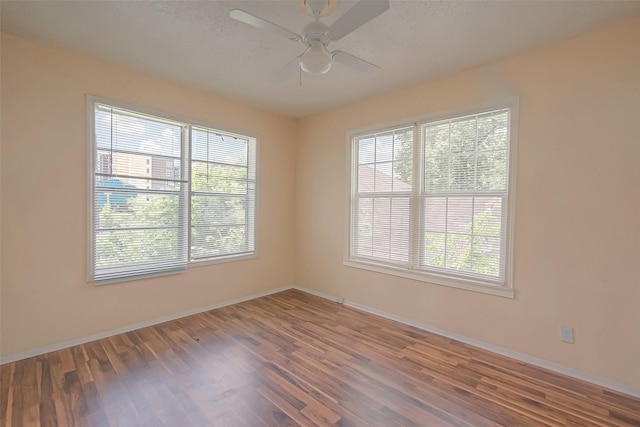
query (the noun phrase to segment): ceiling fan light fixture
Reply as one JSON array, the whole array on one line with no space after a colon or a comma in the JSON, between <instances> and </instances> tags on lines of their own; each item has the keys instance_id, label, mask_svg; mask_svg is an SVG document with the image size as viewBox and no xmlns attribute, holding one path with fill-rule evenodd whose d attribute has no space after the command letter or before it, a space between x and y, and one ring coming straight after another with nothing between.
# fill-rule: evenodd
<instances>
[{"instance_id":1,"label":"ceiling fan light fixture","mask_svg":"<svg viewBox=\"0 0 640 427\"><path fill-rule=\"evenodd\" d=\"M332 63L331 55L327 52L322 42L318 41L316 42L312 42L310 46L305 53L301 56L299 61L301 69L309 74L318 75L325 74L331 69Z\"/></svg>"}]
</instances>

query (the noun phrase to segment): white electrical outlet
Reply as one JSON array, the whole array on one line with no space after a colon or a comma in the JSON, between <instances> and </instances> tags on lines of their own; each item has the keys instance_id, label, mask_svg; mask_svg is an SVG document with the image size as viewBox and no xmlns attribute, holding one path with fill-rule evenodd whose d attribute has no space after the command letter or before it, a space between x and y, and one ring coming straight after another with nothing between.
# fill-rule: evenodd
<instances>
[{"instance_id":1,"label":"white electrical outlet","mask_svg":"<svg viewBox=\"0 0 640 427\"><path fill-rule=\"evenodd\" d=\"M573 327L565 326L561 326L560 331L560 339L562 342L573 343L574 341L574 332Z\"/></svg>"}]
</instances>

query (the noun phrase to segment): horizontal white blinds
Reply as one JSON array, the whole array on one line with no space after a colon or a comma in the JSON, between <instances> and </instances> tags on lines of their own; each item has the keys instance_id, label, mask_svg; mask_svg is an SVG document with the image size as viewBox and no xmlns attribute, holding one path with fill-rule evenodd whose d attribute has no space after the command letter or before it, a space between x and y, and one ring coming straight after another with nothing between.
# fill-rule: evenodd
<instances>
[{"instance_id":1,"label":"horizontal white blinds","mask_svg":"<svg viewBox=\"0 0 640 427\"><path fill-rule=\"evenodd\" d=\"M154 116L106 104L94 99L91 103L93 137L91 141L92 164L90 193L90 211L94 213L90 219L89 280L104 283L182 271L189 262L214 261L245 257L256 253L255 229L256 191L256 139L185 122Z\"/></svg>"},{"instance_id":2,"label":"horizontal white blinds","mask_svg":"<svg viewBox=\"0 0 640 427\"><path fill-rule=\"evenodd\" d=\"M508 109L421 125L424 149L424 194L495 192L505 194L507 187L508 129L509 113Z\"/></svg>"},{"instance_id":3,"label":"horizontal white blinds","mask_svg":"<svg viewBox=\"0 0 640 427\"><path fill-rule=\"evenodd\" d=\"M195 261L204 259L252 253L255 249L254 227L255 195L255 143L253 139L205 128L192 127L191 135L191 259Z\"/></svg>"},{"instance_id":4,"label":"horizontal white blinds","mask_svg":"<svg viewBox=\"0 0 640 427\"><path fill-rule=\"evenodd\" d=\"M506 226L509 110L505 109L480 114L423 124L422 129L424 171L421 208L424 238L421 254L421 268L429 270L443 270L462 275L476 275L492 280L504 280L504 271Z\"/></svg>"},{"instance_id":5,"label":"horizontal white blinds","mask_svg":"<svg viewBox=\"0 0 640 427\"><path fill-rule=\"evenodd\" d=\"M477 114L430 122L354 137L352 143L352 194L350 242L350 258L425 273L434 273L442 276L478 280L484 284L505 284L508 205L509 137L510 109L501 109Z\"/></svg>"},{"instance_id":6,"label":"horizontal white blinds","mask_svg":"<svg viewBox=\"0 0 640 427\"><path fill-rule=\"evenodd\" d=\"M352 254L356 257L383 260L399 264L409 263L410 219L410 199L412 190L413 126L359 137L355 141L356 166L352 218L351 242Z\"/></svg>"},{"instance_id":7,"label":"horizontal white blinds","mask_svg":"<svg viewBox=\"0 0 640 427\"><path fill-rule=\"evenodd\" d=\"M186 205L187 183L183 176L184 129L181 124L101 104L95 104L94 137L94 172L93 204L94 218L93 278L97 283L120 279L124 277L143 276L185 269L187 260L186 233Z\"/></svg>"},{"instance_id":8,"label":"horizontal white blinds","mask_svg":"<svg viewBox=\"0 0 640 427\"><path fill-rule=\"evenodd\" d=\"M506 201L504 197L424 197L422 203L424 228L424 251L422 261L423 268L442 268L461 273L471 273L498 278L502 278L503 218Z\"/></svg>"}]
</instances>

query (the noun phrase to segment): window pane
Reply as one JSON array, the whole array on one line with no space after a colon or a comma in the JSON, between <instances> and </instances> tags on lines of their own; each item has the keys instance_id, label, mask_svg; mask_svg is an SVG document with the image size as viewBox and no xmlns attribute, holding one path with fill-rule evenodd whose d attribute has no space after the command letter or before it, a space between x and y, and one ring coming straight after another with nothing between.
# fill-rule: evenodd
<instances>
[{"instance_id":1,"label":"window pane","mask_svg":"<svg viewBox=\"0 0 640 427\"><path fill-rule=\"evenodd\" d=\"M150 173L146 171L149 165L147 161L151 159L151 156L138 154L104 151L98 151L98 158L101 160L95 165L98 173L103 173L101 169L105 169L104 173L116 175L125 175L151 177Z\"/></svg>"},{"instance_id":2,"label":"window pane","mask_svg":"<svg viewBox=\"0 0 640 427\"><path fill-rule=\"evenodd\" d=\"M471 120L466 118L455 120L451 122L450 150L452 154L456 153L471 152L475 151L476 131L476 123L475 119Z\"/></svg>"},{"instance_id":3,"label":"window pane","mask_svg":"<svg viewBox=\"0 0 640 427\"><path fill-rule=\"evenodd\" d=\"M373 257L388 258L390 250L391 211L391 198L377 198L373 200L374 209L373 216Z\"/></svg>"},{"instance_id":4,"label":"window pane","mask_svg":"<svg viewBox=\"0 0 640 427\"><path fill-rule=\"evenodd\" d=\"M425 159L425 191L430 192L445 191L449 189L449 157L431 157Z\"/></svg>"},{"instance_id":5,"label":"window pane","mask_svg":"<svg viewBox=\"0 0 640 427\"><path fill-rule=\"evenodd\" d=\"M412 176L413 166L413 129L405 129L405 130L394 133L394 142L393 183L393 191L411 191L413 175Z\"/></svg>"},{"instance_id":6,"label":"window pane","mask_svg":"<svg viewBox=\"0 0 640 427\"><path fill-rule=\"evenodd\" d=\"M449 190L474 190L475 164L475 156L471 154L469 155L452 155L450 161Z\"/></svg>"},{"instance_id":7,"label":"window pane","mask_svg":"<svg viewBox=\"0 0 640 427\"><path fill-rule=\"evenodd\" d=\"M248 154L248 141L245 139L199 128L192 128L191 158L195 160L241 166L247 166Z\"/></svg>"},{"instance_id":8,"label":"window pane","mask_svg":"<svg viewBox=\"0 0 640 427\"><path fill-rule=\"evenodd\" d=\"M445 266L448 268L459 271L470 271L470 259L471 239L470 235L463 234L447 233L446 240L446 249Z\"/></svg>"},{"instance_id":9,"label":"window pane","mask_svg":"<svg viewBox=\"0 0 640 427\"><path fill-rule=\"evenodd\" d=\"M478 151L489 150L507 150L508 134L508 120L509 116L508 111L501 111L483 114L478 116Z\"/></svg>"},{"instance_id":10,"label":"window pane","mask_svg":"<svg viewBox=\"0 0 640 427\"><path fill-rule=\"evenodd\" d=\"M373 192L374 190L375 165L359 165L358 171L358 186L357 191L360 193L366 193Z\"/></svg>"},{"instance_id":11,"label":"window pane","mask_svg":"<svg viewBox=\"0 0 640 427\"><path fill-rule=\"evenodd\" d=\"M195 128L191 130L191 156L192 160L197 160L205 162L208 161L208 151L209 147L208 136L208 132L200 129Z\"/></svg>"},{"instance_id":12,"label":"window pane","mask_svg":"<svg viewBox=\"0 0 640 427\"><path fill-rule=\"evenodd\" d=\"M398 261L409 262L410 225L410 198L393 198L391 201L391 220L390 243L390 258Z\"/></svg>"},{"instance_id":13,"label":"window pane","mask_svg":"<svg viewBox=\"0 0 640 427\"><path fill-rule=\"evenodd\" d=\"M212 258L218 256L245 253L253 250L248 246L247 231L245 226L195 227L192 227L191 254L192 259Z\"/></svg>"},{"instance_id":14,"label":"window pane","mask_svg":"<svg viewBox=\"0 0 640 427\"><path fill-rule=\"evenodd\" d=\"M450 136L450 124L446 122L433 125L427 125L423 126L423 130L425 145L425 157L434 157L448 155L450 154L449 140Z\"/></svg>"},{"instance_id":15,"label":"window pane","mask_svg":"<svg viewBox=\"0 0 640 427\"><path fill-rule=\"evenodd\" d=\"M470 234L472 230L472 205L473 199L469 197L465 198L452 197L448 199L447 220L447 232L458 233L466 233Z\"/></svg>"},{"instance_id":16,"label":"window pane","mask_svg":"<svg viewBox=\"0 0 640 427\"><path fill-rule=\"evenodd\" d=\"M424 251L424 265L432 267L445 267L445 247L446 233L425 232Z\"/></svg>"},{"instance_id":17,"label":"window pane","mask_svg":"<svg viewBox=\"0 0 640 427\"><path fill-rule=\"evenodd\" d=\"M376 137L375 151L376 149L375 162L389 162L393 160L393 133L386 134L378 135Z\"/></svg>"},{"instance_id":18,"label":"window pane","mask_svg":"<svg viewBox=\"0 0 640 427\"><path fill-rule=\"evenodd\" d=\"M212 196L192 195L191 201L192 209L192 225L196 226L211 225L245 225L247 221L247 211L248 201L246 197Z\"/></svg>"},{"instance_id":19,"label":"window pane","mask_svg":"<svg viewBox=\"0 0 640 427\"><path fill-rule=\"evenodd\" d=\"M95 131L94 158L93 219L93 265L92 278L98 282L126 278L165 271L185 268L187 256L186 227L186 185L180 182L182 170L183 125L160 118L95 103L94 127Z\"/></svg>"},{"instance_id":20,"label":"window pane","mask_svg":"<svg viewBox=\"0 0 640 427\"><path fill-rule=\"evenodd\" d=\"M397 192L410 192L412 189L412 166L405 163L397 161L393 163L393 176L392 183L393 187L392 191Z\"/></svg>"},{"instance_id":21,"label":"window pane","mask_svg":"<svg viewBox=\"0 0 640 427\"><path fill-rule=\"evenodd\" d=\"M358 145L358 163L362 164L375 163L375 137L367 137L359 140Z\"/></svg>"},{"instance_id":22,"label":"window pane","mask_svg":"<svg viewBox=\"0 0 640 427\"><path fill-rule=\"evenodd\" d=\"M496 197L425 197L423 204L425 237L423 265L427 267L441 267L462 272L468 271L489 276L498 277L500 273L501 254L502 216L504 199Z\"/></svg>"},{"instance_id":23,"label":"window pane","mask_svg":"<svg viewBox=\"0 0 640 427\"><path fill-rule=\"evenodd\" d=\"M353 221L356 225L355 232L354 250L356 254L364 256L372 256L373 246L373 198L357 198L357 204L354 210L354 216Z\"/></svg>"},{"instance_id":24,"label":"window pane","mask_svg":"<svg viewBox=\"0 0 640 427\"><path fill-rule=\"evenodd\" d=\"M153 154L163 156L180 157L182 144L182 126L161 119L109 107L103 107L97 106L95 120L96 148L112 151Z\"/></svg>"},{"instance_id":25,"label":"window pane","mask_svg":"<svg viewBox=\"0 0 640 427\"><path fill-rule=\"evenodd\" d=\"M192 129L191 195L191 260L201 260L228 255L248 253L254 251L255 205L255 145L250 139L232 135L210 129L196 127Z\"/></svg>"},{"instance_id":26,"label":"window pane","mask_svg":"<svg viewBox=\"0 0 640 427\"><path fill-rule=\"evenodd\" d=\"M376 163L375 168L375 173L374 177L375 181L374 192L388 192L392 191L393 185L392 162L386 162L384 163Z\"/></svg>"},{"instance_id":27,"label":"window pane","mask_svg":"<svg viewBox=\"0 0 640 427\"><path fill-rule=\"evenodd\" d=\"M492 237L485 237L475 236L473 239L473 249L471 255L471 260L472 272L497 277L500 275L500 261L501 247L500 238Z\"/></svg>"},{"instance_id":28,"label":"window pane","mask_svg":"<svg viewBox=\"0 0 640 427\"><path fill-rule=\"evenodd\" d=\"M508 110L498 111L427 124L423 126L425 180L424 191L428 193L449 191L464 192L476 190L506 191L507 178Z\"/></svg>"},{"instance_id":29,"label":"window pane","mask_svg":"<svg viewBox=\"0 0 640 427\"><path fill-rule=\"evenodd\" d=\"M379 197L377 198L359 198L356 203L353 221L356 225L354 229L355 239L352 247L355 255L385 259L393 261L409 262L410 222L410 197L399 198Z\"/></svg>"},{"instance_id":30,"label":"window pane","mask_svg":"<svg viewBox=\"0 0 640 427\"><path fill-rule=\"evenodd\" d=\"M181 244L178 229L172 228L170 229L149 229L96 231L95 238L95 262L97 270L109 267L121 267L144 264L155 264L182 259L180 248ZM148 269L141 266L141 270Z\"/></svg>"},{"instance_id":31,"label":"window pane","mask_svg":"<svg viewBox=\"0 0 640 427\"><path fill-rule=\"evenodd\" d=\"M498 237L502 235L503 199L501 198L487 198L477 197L474 204L473 229L474 235L491 236Z\"/></svg>"},{"instance_id":32,"label":"window pane","mask_svg":"<svg viewBox=\"0 0 640 427\"><path fill-rule=\"evenodd\" d=\"M423 263L425 267L442 267L458 272L471 272L497 278L501 275L503 258L501 254L504 225L503 208L507 196L495 197L481 196L483 191L507 191L508 129L509 110L501 110L477 115L468 116L424 125L424 194L441 194L463 192L470 196L462 197L428 197L424 199L423 212L423 224L425 235Z\"/></svg>"},{"instance_id":33,"label":"window pane","mask_svg":"<svg viewBox=\"0 0 640 427\"><path fill-rule=\"evenodd\" d=\"M351 251L353 255L374 258L392 263L405 263L409 262L410 220L410 198L401 194L390 196L394 193L410 192L412 187L413 139L413 127L407 127L368 136L359 137L354 140L357 148L358 162L357 176L358 180L356 191L359 195L353 208ZM379 193L374 197L364 197L372 194Z\"/></svg>"},{"instance_id":34,"label":"window pane","mask_svg":"<svg viewBox=\"0 0 640 427\"><path fill-rule=\"evenodd\" d=\"M247 190L247 168L243 167L225 165L213 163L192 162L192 191L197 192L219 193L238 194L246 194Z\"/></svg>"},{"instance_id":35,"label":"window pane","mask_svg":"<svg viewBox=\"0 0 640 427\"><path fill-rule=\"evenodd\" d=\"M446 231L447 215L447 198L443 197L429 197L424 199L424 226L426 231L444 232Z\"/></svg>"},{"instance_id":36,"label":"window pane","mask_svg":"<svg viewBox=\"0 0 640 427\"><path fill-rule=\"evenodd\" d=\"M116 191L96 191L96 196L94 208L96 230L107 229L119 229L153 227L165 227L169 226L178 227L179 223L179 195L140 193L131 192L125 193Z\"/></svg>"},{"instance_id":37,"label":"window pane","mask_svg":"<svg viewBox=\"0 0 640 427\"><path fill-rule=\"evenodd\" d=\"M506 190L507 170L507 160L506 151L491 151L489 152L479 153L477 160L477 188L484 190Z\"/></svg>"}]
</instances>

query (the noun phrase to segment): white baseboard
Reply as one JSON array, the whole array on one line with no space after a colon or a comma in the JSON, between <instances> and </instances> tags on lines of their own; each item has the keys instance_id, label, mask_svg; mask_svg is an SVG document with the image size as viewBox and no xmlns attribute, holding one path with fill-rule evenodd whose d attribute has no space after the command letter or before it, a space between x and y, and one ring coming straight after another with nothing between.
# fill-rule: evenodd
<instances>
[{"instance_id":1,"label":"white baseboard","mask_svg":"<svg viewBox=\"0 0 640 427\"><path fill-rule=\"evenodd\" d=\"M386 318L452 339L517 360L606 388L635 397L640 398L640 390L629 386L615 383L608 380L551 362L540 359L444 330L392 314L377 309L309 288L294 285L273 289L243 297L169 315L80 338L39 348L1 358L0 364L9 363L100 339L196 314L277 293L290 289L294 289L338 303L342 303L346 306Z\"/></svg>"},{"instance_id":2,"label":"white baseboard","mask_svg":"<svg viewBox=\"0 0 640 427\"><path fill-rule=\"evenodd\" d=\"M33 349L28 351L3 357L0 361L0 364L10 363L16 361L36 356L104 338L158 324L215 309L247 301L291 289L291 285L282 287L214 304L160 317L111 330L47 346Z\"/></svg>"},{"instance_id":3,"label":"white baseboard","mask_svg":"<svg viewBox=\"0 0 640 427\"><path fill-rule=\"evenodd\" d=\"M293 288L336 302L341 302L346 306L376 315L430 332L452 339L538 367L546 369L577 379L584 381L622 393L638 398L640 398L640 390L629 386L620 384L558 364L544 360L480 341L461 335L437 328L389 313L364 305L303 287L293 286Z\"/></svg>"},{"instance_id":4,"label":"white baseboard","mask_svg":"<svg viewBox=\"0 0 640 427\"><path fill-rule=\"evenodd\" d=\"M292 288L303 292L323 298L329 300L333 302L343 303L344 301L343 299L335 296L318 291L313 289L302 287L295 285Z\"/></svg>"}]
</instances>

